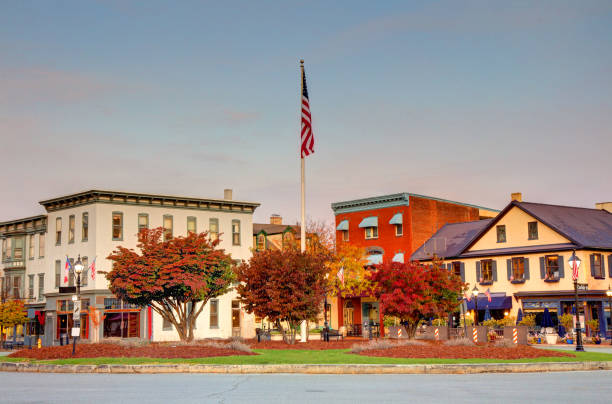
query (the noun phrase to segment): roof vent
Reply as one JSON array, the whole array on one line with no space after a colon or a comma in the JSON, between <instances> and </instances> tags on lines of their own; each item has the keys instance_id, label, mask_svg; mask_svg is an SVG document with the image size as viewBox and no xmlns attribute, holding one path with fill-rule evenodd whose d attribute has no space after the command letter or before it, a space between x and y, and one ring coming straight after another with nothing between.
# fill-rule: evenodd
<instances>
[{"instance_id":1,"label":"roof vent","mask_svg":"<svg viewBox=\"0 0 612 404\"><path fill-rule=\"evenodd\" d=\"M224 199L227 200L232 200L233 198L233 193L232 189L224 189Z\"/></svg>"},{"instance_id":2,"label":"roof vent","mask_svg":"<svg viewBox=\"0 0 612 404\"><path fill-rule=\"evenodd\" d=\"M612 202L602 202L600 203L596 203L595 205L596 209L603 210L612 213Z\"/></svg>"},{"instance_id":3,"label":"roof vent","mask_svg":"<svg viewBox=\"0 0 612 404\"><path fill-rule=\"evenodd\" d=\"M516 193L512 193L511 196L511 201L523 202L522 201L522 193L518 192Z\"/></svg>"}]
</instances>

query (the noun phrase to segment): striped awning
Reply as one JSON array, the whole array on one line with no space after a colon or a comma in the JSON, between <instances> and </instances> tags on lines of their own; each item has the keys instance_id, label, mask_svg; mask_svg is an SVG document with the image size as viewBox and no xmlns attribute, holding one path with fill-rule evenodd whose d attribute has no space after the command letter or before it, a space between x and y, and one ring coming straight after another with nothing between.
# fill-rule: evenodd
<instances>
[{"instance_id":1,"label":"striped awning","mask_svg":"<svg viewBox=\"0 0 612 404\"><path fill-rule=\"evenodd\" d=\"M374 227L378 227L378 217L376 216L371 216L373 217L368 217L363 219L359 225L360 228Z\"/></svg>"},{"instance_id":2,"label":"striped awning","mask_svg":"<svg viewBox=\"0 0 612 404\"><path fill-rule=\"evenodd\" d=\"M404 253L396 253L393 258L392 260L393 262L404 263Z\"/></svg>"},{"instance_id":3,"label":"striped awning","mask_svg":"<svg viewBox=\"0 0 612 404\"><path fill-rule=\"evenodd\" d=\"M349 221L347 220L343 220L338 224L337 229L339 231L348 231L349 229Z\"/></svg>"},{"instance_id":4,"label":"striped awning","mask_svg":"<svg viewBox=\"0 0 612 404\"><path fill-rule=\"evenodd\" d=\"M368 265L374 265L381 264L383 260L383 254L372 254L367 256Z\"/></svg>"},{"instance_id":5,"label":"striped awning","mask_svg":"<svg viewBox=\"0 0 612 404\"><path fill-rule=\"evenodd\" d=\"M403 217L402 213L398 213L394 215L389 222L389 224L396 225L403 224Z\"/></svg>"}]
</instances>

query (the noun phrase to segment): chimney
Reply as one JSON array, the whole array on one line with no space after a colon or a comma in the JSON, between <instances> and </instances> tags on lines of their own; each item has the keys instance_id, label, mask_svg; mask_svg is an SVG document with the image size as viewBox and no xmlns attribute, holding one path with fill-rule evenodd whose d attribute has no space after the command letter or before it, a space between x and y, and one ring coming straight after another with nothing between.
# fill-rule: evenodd
<instances>
[{"instance_id":1,"label":"chimney","mask_svg":"<svg viewBox=\"0 0 612 404\"><path fill-rule=\"evenodd\" d=\"M278 214L272 214L270 217L270 224L275 224L279 225L282 224L282 217Z\"/></svg>"},{"instance_id":2,"label":"chimney","mask_svg":"<svg viewBox=\"0 0 612 404\"><path fill-rule=\"evenodd\" d=\"M522 201L522 194L519 192L515 193L512 193L511 196L511 201L523 202Z\"/></svg>"},{"instance_id":3,"label":"chimney","mask_svg":"<svg viewBox=\"0 0 612 404\"><path fill-rule=\"evenodd\" d=\"M233 193L232 189L224 189L224 199L227 200L232 200L233 198Z\"/></svg>"},{"instance_id":4,"label":"chimney","mask_svg":"<svg viewBox=\"0 0 612 404\"><path fill-rule=\"evenodd\" d=\"M595 205L596 209L600 210L604 210L608 212L612 213L612 202L602 202L600 203L596 203Z\"/></svg>"}]
</instances>

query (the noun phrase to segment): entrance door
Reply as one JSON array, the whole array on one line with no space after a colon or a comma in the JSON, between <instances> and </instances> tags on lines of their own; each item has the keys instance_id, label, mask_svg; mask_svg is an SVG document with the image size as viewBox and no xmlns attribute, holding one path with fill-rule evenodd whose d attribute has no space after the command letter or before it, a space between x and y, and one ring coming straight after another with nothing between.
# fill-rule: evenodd
<instances>
[{"instance_id":1,"label":"entrance door","mask_svg":"<svg viewBox=\"0 0 612 404\"><path fill-rule=\"evenodd\" d=\"M354 310L352 301L348 300L349 301L345 301L343 311L343 322L347 329L347 330L351 330L354 323Z\"/></svg>"},{"instance_id":2,"label":"entrance door","mask_svg":"<svg viewBox=\"0 0 612 404\"><path fill-rule=\"evenodd\" d=\"M240 311L240 305L239 301L233 299L232 304L232 336L241 336Z\"/></svg>"}]
</instances>

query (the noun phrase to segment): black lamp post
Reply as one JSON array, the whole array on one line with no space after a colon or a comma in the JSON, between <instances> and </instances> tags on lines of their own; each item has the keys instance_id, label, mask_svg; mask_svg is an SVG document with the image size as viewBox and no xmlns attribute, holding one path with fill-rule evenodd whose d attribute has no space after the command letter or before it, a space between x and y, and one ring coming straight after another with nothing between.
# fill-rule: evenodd
<instances>
[{"instance_id":1,"label":"black lamp post","mask_svg":"<svg viewBox=\"0 0 612 404\"><path fill-rule=\"evenodd\" d=\"M80 257L80 253L74 266L74 270L77 277L77 284L76 288L77 293L76 296L73 296L74 304L79 306L78 312L75 311L73 315L73 328L80 328L80 315L81 309L80 305L81 301L80 297L81 275L83 271L84 267L82 263ZM76 348L76 341L78 337L75 335L73 335L73 350L72 355L74 356Z\"/></svg>"},{"instance_id":2,"label":"black lamp post","mask_svg":"<svg viewBox=\"0 0 612 404\"><path fill-rule=\"evenodd\" d=\"M611 318L612 320L612 290L609 284L609 287L607 291L606 290L606 294L608 298L609 307ZM610 345L612 345L612 337L611 335L611 340ZM605 315L603 320L602 318L602 322L605 318Z\"/></svg>"},{"instance_id":3,"label":"black lamp post","mask_svg":"<svg viewBox=\"0 0 612 404\"><path fill-rule=\"evenodd\" d=\"M477 326L478 326L478 300L479 291L476 285L475 286L472 291L472 294L474 298L475 304L475 308L474 325Z\"/></svg>"},{"instance_id":4,"label":"black lamp post","mask_svg":"<svg viewBox=\"0 0 612 404\"><path fill-rule=\"evenodd\" d=\"M584 351L583 343L582 338L580 318L579 316L580 312L580 304L578 294L578 272L580 265L581 261L575 254L575 250L574 250L569 260L569 264L572 269L572 275L574 283L575 298L576 312L576 344L576 351Z\"/></svg>"}]
</instances>

